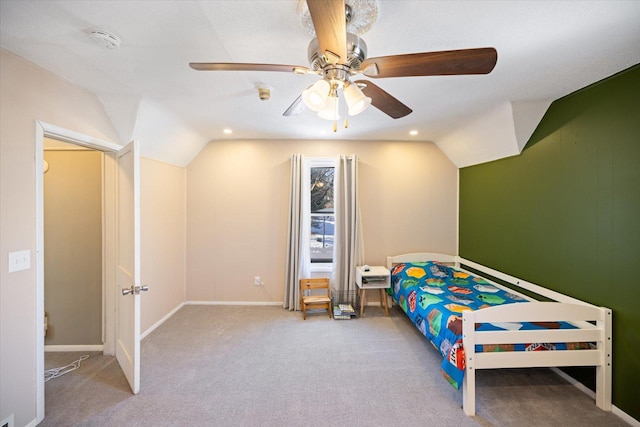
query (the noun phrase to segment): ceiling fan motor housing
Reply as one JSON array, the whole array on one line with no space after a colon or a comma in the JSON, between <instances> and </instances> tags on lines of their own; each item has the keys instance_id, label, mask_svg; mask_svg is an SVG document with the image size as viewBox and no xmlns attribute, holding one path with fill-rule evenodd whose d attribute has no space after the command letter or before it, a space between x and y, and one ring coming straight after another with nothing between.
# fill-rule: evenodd
<instances>
[{"instance_id":1,"label":"ceiling fan motor housing","mask_svg":"<svg viewBox=\"0 0 640 427\"><path fill-rule=\"evenodd\" d=\"M367 46L363 39L356 35L351 33L347 33L347 56L346 61L342 61L339 63L353 70L359 70L361 63L367 58ZM323 52L320 51L317 38L314 38L310 43L308 49L308 56L310 67L313 71L322 72L329 65Z\"/></svg>"}]
</instances>

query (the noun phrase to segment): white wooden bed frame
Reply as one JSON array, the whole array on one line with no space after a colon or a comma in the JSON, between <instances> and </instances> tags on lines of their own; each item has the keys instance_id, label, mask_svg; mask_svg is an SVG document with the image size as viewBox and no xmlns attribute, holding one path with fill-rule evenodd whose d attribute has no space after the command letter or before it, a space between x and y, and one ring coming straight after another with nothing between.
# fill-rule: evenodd
<instances>
[{"instance_id":1,"label":"white wooden bed frame","mask_svg":"<svg viewBox=\"0 0 640 427\"><path fill-rule=\"evenodd\" d=\"M507 288L485 277L493 285L519 295L531 302L508 304L472 311L463 311L463 344L465 352L465 374L463 382L463 411L469 416L475 415L475 371L482 369L539 367L596 366L596 405L606 411L611 411L612 369L612 310L596 306L497 271L458 256L436 253L413 253L387 257L387 266L390 270L396 263L436 261L465 270L460 266L465 266L550 299L554 302L537 301L513 289ZM546 342L597 342L597 349L581 350L475 353L475 344L497 344L542 343ZM577 325L578 329L475 331L475 323L504 322L527 322L565 321Z\"/></svg>"}]
</instances>

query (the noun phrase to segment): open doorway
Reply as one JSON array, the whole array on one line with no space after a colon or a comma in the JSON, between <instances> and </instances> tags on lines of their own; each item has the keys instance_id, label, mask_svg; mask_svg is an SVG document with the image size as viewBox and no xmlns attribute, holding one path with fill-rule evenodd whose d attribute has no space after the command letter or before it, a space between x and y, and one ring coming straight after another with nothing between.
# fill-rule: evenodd
<instances>
[{"instance_id":1,"label":"open doorway","mask_svg":"<svg viewBox=\"0 0 640 427\"><path fill-rule=\"evenodd\" d=\"M36 200L36 307L34 326L36 330L36 419L39 424L45 417L44 347L45 343L44 324L45 319L44 260L44 137L100 151L103 157L103 195L102 260L103 268L102 305L102 337L104 354L116 355L118 363L127 377L134 393L138 392L140 367L139 346L139 294L125 299L118 293L118 289L132 284L117 284L116 275L124 262L135 277L137 286L139 281L139 153L136 142L122 146L36 120L35 132ZM121 355L131 356L125 360Z\"/></svg>"},{"instance_id":2,"label":"open doorway","mask_svg":"<svg viewBox=\"0 0 640 427\"><path fill-rule=\"evenodd\" d=\"M105 264L103 254L103 244L104 202L103 198L104 154L100 151L48 138L44 139L44 269L45 351L102 351L104 339L104 306L103 301Z\"/></svg>"}]
</instances>

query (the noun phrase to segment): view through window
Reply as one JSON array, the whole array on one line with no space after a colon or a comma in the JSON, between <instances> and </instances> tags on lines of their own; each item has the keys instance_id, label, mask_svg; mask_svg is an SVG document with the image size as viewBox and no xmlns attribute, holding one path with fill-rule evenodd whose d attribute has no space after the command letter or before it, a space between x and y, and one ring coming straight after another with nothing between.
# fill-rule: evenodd
<instances>
[{"instance_id":1,"label":"view through window","mask_svg":"<svg viewBox=\"0 0 640 427\"><path fill-rule=\"evenodd\" d=\"M312 167L310 169L310 182L311 216L310 255L311 263L332 263L335 230L334 201L334 176L335 168L332 166Z\"/></svg>"}]
</instances>

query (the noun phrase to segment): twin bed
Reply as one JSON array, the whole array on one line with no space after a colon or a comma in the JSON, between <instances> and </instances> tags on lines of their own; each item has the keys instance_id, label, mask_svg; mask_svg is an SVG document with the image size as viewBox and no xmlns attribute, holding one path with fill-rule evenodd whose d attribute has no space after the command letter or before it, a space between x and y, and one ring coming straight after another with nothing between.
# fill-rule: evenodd
<instances>
[{"instance_id":1,"label":"twin bed","mask_svg":"<svg viewBox=\"0 0 640 427\"><path fill-rule=\"evenodd\" d=\"M612 339L612 314L610 309L598 307L455 256L435 253L412 253L387 258L387 266L391 272L391 287L394 299L420 331L443 356L442 374L454 387L463 389L463 411L470 416L475 415L475 372L480 369L579 366L596 366L596 405L603 410L611 411ZM464 269L469 268L480 273L546 298L551 302L540 302L512 289Z\"/></svg>"}]
</instances>

